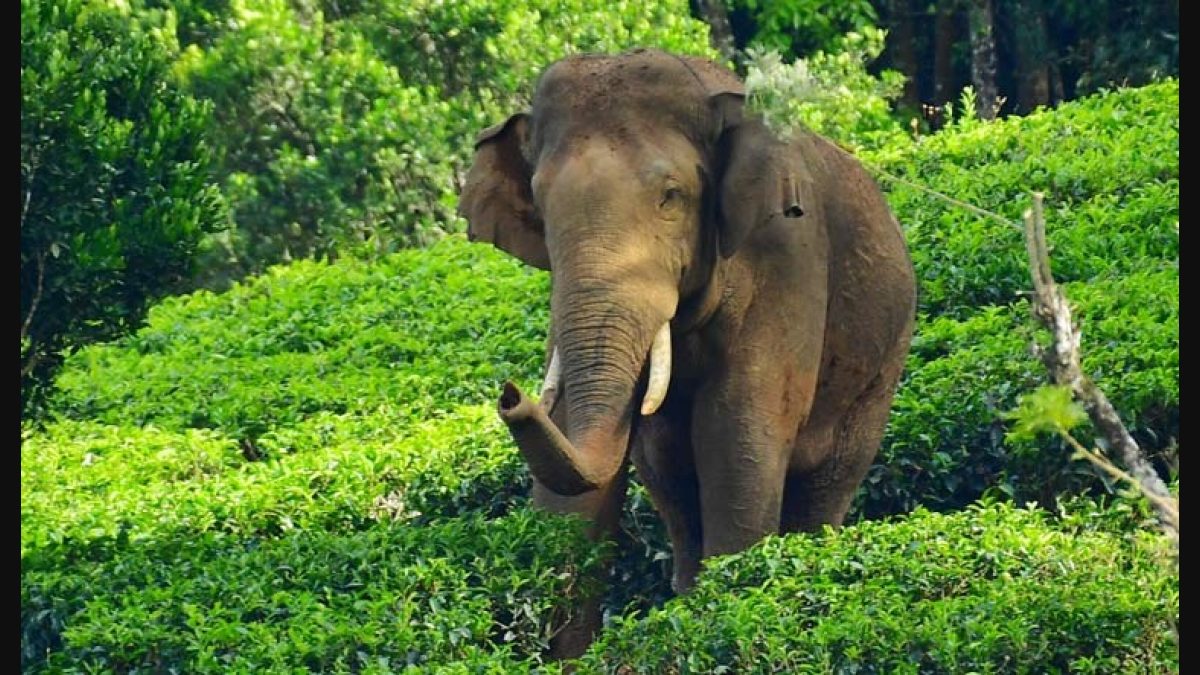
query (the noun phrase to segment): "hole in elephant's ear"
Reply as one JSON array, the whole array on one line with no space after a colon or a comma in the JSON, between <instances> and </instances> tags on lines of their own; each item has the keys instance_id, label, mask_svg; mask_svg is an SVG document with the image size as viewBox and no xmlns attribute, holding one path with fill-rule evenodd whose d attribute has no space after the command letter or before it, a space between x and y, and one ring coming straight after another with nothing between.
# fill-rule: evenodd
<instances>
[{"instance_id":1,"label":"hole in elephant's ear","mask_svg":"<svg viewBox=\"0 0 1200 675\"><path fill-rule=\"evenodd\" d=\"M798 217L803 215L812 193L812 178L804 164L803 156L791 142L781 139L756 115L742 118L739 124L726 129L717 146L718 162L721 167L718 194L719 251L724 258L732 256L756 228L763 226L774 217Z\"/></svg>"}]
</instances>

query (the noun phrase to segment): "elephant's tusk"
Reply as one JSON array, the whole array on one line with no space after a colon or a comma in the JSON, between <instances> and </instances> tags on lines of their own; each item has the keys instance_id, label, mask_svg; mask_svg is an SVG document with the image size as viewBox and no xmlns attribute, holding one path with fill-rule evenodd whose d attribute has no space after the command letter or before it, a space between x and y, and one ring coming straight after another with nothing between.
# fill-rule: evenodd
<instances>
[{"instance_id":1,"label":"elephant's tusk","mask_svg":"<svg viewBox=\"0 0 1200 675\"><path fill-rule=\"evenodd\" d=\"M548 411L552 408L558 393L561 377L561 367L558 349L555 347L553 351L542 388L539 397L539 402L542 408Z\"/></svg>"},{"instance_id":2,"label":"elephant's tusk","mask_svg":"<svg viewBox=\"0 0 1200 675\"><path fill-rule=\"evenodd\" d=\"M641 411L642 415L650 415L657 411L665 398L670 380L672 363L670 321L664 323L654 338L650 353L650 369L647 390L643 400Z\"/></svg>"}]
</instances>

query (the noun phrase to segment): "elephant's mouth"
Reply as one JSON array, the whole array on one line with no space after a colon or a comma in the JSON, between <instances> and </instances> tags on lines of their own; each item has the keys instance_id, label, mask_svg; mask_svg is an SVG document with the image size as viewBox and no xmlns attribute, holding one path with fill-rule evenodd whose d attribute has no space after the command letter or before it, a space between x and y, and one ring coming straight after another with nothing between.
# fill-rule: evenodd
<instances>
[{"instance_id":1,"label":"elephant's mouth","mask_svg":"<svg viewBox=\"0 0 1200 675\"><path fill-rule=\"evenodd\" d=\"M540 405L527 397L511 382L506 382L498 403L498 413L508 427L531 472L538 480L556 493L569 496L576 495L605 486L611 481L623 462L629 438L589 440L576 447L553 422L548 414L562 388L560 359L556 347L551 357ZM645 416L654 414L665 400L671 377L672 355L670 324L667 320L656 334L648 354L648 372L640 412Z\"/></svg>"}]
</instances>

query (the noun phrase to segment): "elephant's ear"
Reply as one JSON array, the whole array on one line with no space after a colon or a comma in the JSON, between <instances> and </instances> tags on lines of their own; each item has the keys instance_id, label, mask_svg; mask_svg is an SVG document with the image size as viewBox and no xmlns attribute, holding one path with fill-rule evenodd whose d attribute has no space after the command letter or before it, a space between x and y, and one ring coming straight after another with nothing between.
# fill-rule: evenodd
<instances>
[{"instance_id":1,"label":"elephant's ear","mask_svg":"<svg viewBox=\"0 0 1200 675\"><path fill-rule=\"evenodd\" d=\"M528 132L528 114L518 113L502 123L484 130L476 139L474 159L460 195L458 213L469 222L468 236L471 241L487 241L530 265L546 270L550 269L550 262L544 239L544 228L534 206L531 189L531 169L522 151Z\"/></svg>"},{"instance_id":2,"label":"elephant's ear","mask_svg":"<svg viewBox=\"0 0 1200 675\"><path fill-rule=\"evenodd\" d=\"M716 148L722 169L718 183L719 251L727 259L742 245L753 230L774 218L801 218L809 209L813 191L812 179L799 148L780 138L765 125L760 117L748 115L744 109L744 96L740 93L724 92L711 97L722 131Z\"/></svg>"}]
</instances>

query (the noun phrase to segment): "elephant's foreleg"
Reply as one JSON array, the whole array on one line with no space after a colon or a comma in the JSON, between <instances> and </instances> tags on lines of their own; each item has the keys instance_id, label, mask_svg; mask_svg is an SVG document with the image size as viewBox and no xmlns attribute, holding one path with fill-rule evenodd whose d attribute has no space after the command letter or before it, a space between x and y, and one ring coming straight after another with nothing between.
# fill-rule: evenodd
<instances>
[{"instance_id":1,"label":"elephant's foreleg","mask_svg":"<svg viewBox=\"0 0 1200 675\"><path fill-rule=\"evenodd\" d=\"M673 561L672 589L677 593L683 593L691 588L698 572L702 547L702 535L698 486L686 424L678 427L663 416L651 416L641 421L636 439L631 448L631 455L641 481L646 486L656 510L664 522L672 545Z\"/></svg>"},{"instance_id":2,"label":"elephant's foreleg","mask_svg":"<svg viewBox=\"0 0 1200 675\"><path fill-rule=\"evenodd\" d=\"M767 402L735 393L729 388L717 387L702 391L698 398L693 421L694 453L700 488L704 557L742 551L767 535L778 532L787 457L796 425L793 415L780 415L778 403L782 392L767 390Z\"/></svg>"}]
</instances>

